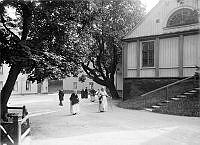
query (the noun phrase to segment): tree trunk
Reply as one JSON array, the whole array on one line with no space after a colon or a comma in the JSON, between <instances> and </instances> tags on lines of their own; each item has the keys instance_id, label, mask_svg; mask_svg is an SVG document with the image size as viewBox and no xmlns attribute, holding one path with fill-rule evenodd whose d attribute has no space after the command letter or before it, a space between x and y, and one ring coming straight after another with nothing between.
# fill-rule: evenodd
<instances>
[{"instance_id":1,"label":"tree trunk","mask_svg":"<svg viewBox=\"0 0 200 145\"><path fill-rule=\"evenodd\" d=\"M115 98L119 98L118 92L117 91L113 82L112 82L107 85L106 86L109 90L112 97Z\"/></svg>"},{"instance_id":2,"label":"tree trunk","mask_svg":"<svg viewBox=\"0 0 200 145\"><path fill-rule=\"evenodd\" d=\"M1 119L5 120L6 122L6 116L5 116L7 112L7 103L9 99L11 94L16 81L21 69L20 70L20 66L19 64L15 64L11 66L8 77L5 84L2 89L1 92Z\"/></svg>"}]
</instances>

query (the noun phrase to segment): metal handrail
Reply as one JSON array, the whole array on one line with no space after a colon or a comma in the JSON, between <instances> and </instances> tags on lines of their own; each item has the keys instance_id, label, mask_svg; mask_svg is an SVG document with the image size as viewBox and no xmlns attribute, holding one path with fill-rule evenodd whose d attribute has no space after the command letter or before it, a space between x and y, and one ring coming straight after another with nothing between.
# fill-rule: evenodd
<instances>
[{"instance_id":1,"label":"metal handrail","mask_svg":"<svg viewBox=\"0 0 200 145\"><path fill-rule=\"evenodd\" d=\"M151 94L157 91L160 91L161 90L169 87L177 84L186 80L193 78L195 76L191 76L186 78L175 82L167 85L154 90L141 95L143 97L147 95Z\"/></svg>"}]
</instances>

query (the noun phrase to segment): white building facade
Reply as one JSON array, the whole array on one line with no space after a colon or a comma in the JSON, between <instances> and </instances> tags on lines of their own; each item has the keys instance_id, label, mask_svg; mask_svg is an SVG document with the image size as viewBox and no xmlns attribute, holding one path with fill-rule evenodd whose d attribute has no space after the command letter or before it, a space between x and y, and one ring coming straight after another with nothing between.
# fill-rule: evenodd
<instances>
[{"instance_id":1,"label":"white building facade","mask_svg":"<svg viewBox=\"0 0 200 145\"><path fill-rule=\"evenodd\" d=\"M36 82L33 83L27 80L27 74L19 74L19 75L16 81L13 89L12 94L22 94L20 95L29 94L46 93L48 93L48 82L47 78L43 83L36 84L38 83ZM6 66L5 64L1 66L0 67L0 91L2 90L3 86L5 83L8 76L8 74L10 69L7 64Z\"/></svg>"},{"instance_id":2,"label":"white building facade","mask_svg":"<svg viewBox=\"0 0 200 145\"><path fill-rule=\"evenodd\" d=\"M81 90L86 88L86 86L88 90L91 89L92 85L94 89L97 90L101 88L102 86L96 83L92 80L86 77L86 78L85 82L81 83L80 81L79 83L79 76L81 76L81 74L77 77L66 77L63 81L63 89L66 93L70 93L74 90L81 91Z\"/></svg>"},{"instance_id":3,"label":"white building facade","mask_svg":"<svg viewBox=\"0 0 200 145\"><path fill-rule=\"evenodd\" d=\"M124 38L125 46L123 50L123 78L141 78L148 77L152 78L161 77L185 77L194 75L196 66L200 66L200 22L199 24L200 12L199 10L200 6L200 0L184 0L180 1L174 0L160 0L158 4L152 9L138 25Z\"/></svg>"},{"instance_id":4,"label":"white building facade","mask_svg":"<svg viewBox=\"0 0 200 145\"><path fill-rule=\"evenodd\" d=\"M96 90L100 89L102 86L93 81L93 80L86 77L86 78L85 82L82 83L78 81L79 77L83 74L79 74L79 76L77 77L66 77L63 81L63 90L65 90L67 92L72 92L73 90L77 90L81 91L81 90L86 88L87 86L87 89L91 89L92 85L95 90ZM115 75L115 81L114 79L115 86L118 91L122 91L123 87L122 70L121 62L117 67L117 69Z\"/></svg>"}]
</instances>

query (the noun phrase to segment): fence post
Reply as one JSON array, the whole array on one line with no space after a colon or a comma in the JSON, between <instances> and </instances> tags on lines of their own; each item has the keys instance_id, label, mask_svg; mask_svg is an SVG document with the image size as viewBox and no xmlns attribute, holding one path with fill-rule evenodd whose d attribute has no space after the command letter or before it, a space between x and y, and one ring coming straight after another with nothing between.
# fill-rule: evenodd
<instances>
[{"instance_id":1,"label":"fence post","mask_svg":"<svg viewBox=\"0 0 200 145\"><path fill-rule=\"evenodd\" d=\"M144 108L146 108L146 95L143 96L144 102Z\"/></svg>"},{"instance_id":2,"label":"fence post","mask_svg":"<svg viewBox=\"0 0 200 145\"><path fill-rule=\"evenodd\" d=\"M168 102L168 87L166 87L166 98Z\"/></svg>"},{"instance_id":3,"label":"fence post","mask_svg":"<svg viewBox=\"0 0 200 145\"><path fill-rule=\"evenodd\" d=\"M19 139L18 125L18 116L16 115L11 117L14 119L13 120L14 130L14 135L13 133L14 137L14 145L18 145Z\"/></svg>"},{"instance_id":4,"label":"fence post","mask_svg":"<svg viewBox=\"0 0 200 145\"><path fill-rule=\"evenodd\" d=\"M169 102L168 93L168 87L166 87L166 97L165 97L167 101L166 105L167 103L167 111L169 109L168 100Z\"/></svg>"}]
</instances>

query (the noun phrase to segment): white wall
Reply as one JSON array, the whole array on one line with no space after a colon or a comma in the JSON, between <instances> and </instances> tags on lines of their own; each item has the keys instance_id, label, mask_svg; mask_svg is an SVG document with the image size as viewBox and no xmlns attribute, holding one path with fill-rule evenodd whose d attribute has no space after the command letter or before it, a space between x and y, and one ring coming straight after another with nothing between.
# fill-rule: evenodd
<instances>
[{"instance_id":1,"label":"white wall","mask_svg":"<svg viewBox=\"0 0 200 145\"><path fill-rule=\"evenodd\" d=\"M92 81L91 79L87 78L86 77L86 81L83 83L82 83L78 81L78 77L66 77L63 81L63 90L74 90L74 88L73 83L76 82L77 82L77 90L80 90L85 89L86 86L88 89L90 88L89 83L92 82L93 82L94 86L93 86L96 91L97 89L101 88L101 85L98 84Z\"/></svg>"},{"instance_id":2,"label":"white wall","mask_svg":"<svg viewBox=\"0 0 200 145\"><path fill-rule=\"evenodd\" d=\"M27 74L19 74L19 75L16 81L16 85L15 85L13 90L12 93L13 94L28 94L37 93L37 83L35 82L36 83L31 83L30 90L26 90L26 86ZM7 79L10 68L9 69L8 65L4 64L3 67L3 74L0 74L0 81L3 81L3 85L4 85ZM41 91L43 93L47 93L48 91L48 82L49 81L45 80L42 86Z\"/></svg>"},{"instance_id":3,"label":"white wall","mask_svg":"<svg viewBox=\"0 0 200 145\"><path fill-rule=\"evenodd\" d=\"M130 42L132 43L128 43L127 58L127 65L128 69L132 69L136 68L137 63L137 59L135 58L137 58L136 54L136 50L137 44L136 42Z\"/></svg>"},{"instance_id":4,"label":"white wall","mask_svg":"<svg viewBox=\"0 0 200 145\"><path fill-rule=\"evenodd\" d=\"M198 0L184 0L184 4L181 6L177 4L177 0L160 0L158 4L149 12L141 22L140 24L135 27L132 32L131 32L125 37L126 39L131 38L146 36L157 35L161 35L159 34L174 32L186 30L186 29L189 30L196 28L200 28L199 24L193 25L191 26L181 27L173 29L165 29L167 21L170 15L178 9L183 7L187 8L196 9L197 7L200 8L200 2L198 2L198 7L196 1ZM155 22L158 20L159 20L159 22Z\"/></svg>"},{"instance_id":5,"label":"white wall","mask_svg":"<svg viewBox=\"0 0 200 145\"><path fill-rule=\"evenodd\" d=\"M136 54L137 50L136 51L137 47L137 42L130 42L132 43L128 43L127 58L126 57L127 61L127 77L136 77L137 75L137 69L136 71L137 63L137 58Z\"/></svg>"},{"instance_id":6,"label":"white wall","mask_svg":"<svg viewBox=\"0 0 200 145\"><path fill-rule=\"evenodd\" d=\"M200 58L199 52L200 46L200 42L198 41L200 41L199 37L200 35L193 35L189 36L185 36L184 38L183 53L183 72L184 76L190 76L194 74L195 70L194 66L199 66L198 62Z\"/></svg>"},{"instance_id":7,"label":"white wall","mask_svg":"<svg viewBox=\"0 0 200 145\"><path fill-rule=\"evenodd\" d=\"M18 90L17 91L13 91L12 94L31 94L35 93L33 94L37 93L37 83L36 82L32 83L31 84L30 89L28 90L26 90L26 84L27 78L27 74L19 74L19 75L16 81L18 82Z\"/></svg>"},{"instance_id":8,"label":"white wall","mask_svg":"<svg viewBox=\"0 0 200 145\"><path fill-rule=\"evenodd\" d=\"M178 70L179 66L178 61L179 57L178 59L179 54L178 41L179 41L178 37L172 37L174 38L170 38L162 39L160 41L159 58L159 69L160 67L159 76L162 77L178 77Z\"/></svg>"},{"instance_id":9,"label":"white wall","mask_svg":"<svg viewBox=\"0 0 200 145\"><path fill-rule=\"evenodd\" d=\"M0 72L0 82L3 82L3 85L5 84L6 80L8 75L9 69L7 65L2 65L3 69L3 73L1 74ZM0 91L1 89L0 87ZM3 87L2 85L1 88L2 86Z\"/></svg>"},{"instance_id":10,"label":"white wall","mask_svg":"<svg viewBox=\"0 0 200 145\"><path fill-rule=\"evenodd\" d=\"M46 79L42 82L41 87L41 93L48 93L48 79Z\"/></svg>"}]
</instances>

